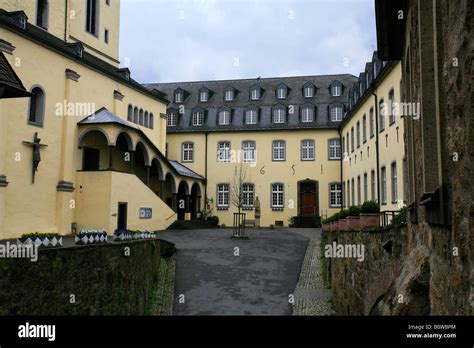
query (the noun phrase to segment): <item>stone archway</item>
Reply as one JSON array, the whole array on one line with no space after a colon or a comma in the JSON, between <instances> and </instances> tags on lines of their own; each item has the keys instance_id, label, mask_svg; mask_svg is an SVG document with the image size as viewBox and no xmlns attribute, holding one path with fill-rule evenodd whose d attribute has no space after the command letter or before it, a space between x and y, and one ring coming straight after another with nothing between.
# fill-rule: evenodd
<instances>
[{"instance_id":1,"label":"stone archway","mask_svg":"<svg viewBox=\"0 0 474 348\"><path fill-rule=\"evenodd\" d=\"M200 187L198 183L194 183L192 186L191 191L189 202L189 210L191 215L191 219L197 219L201 209L200 205L201 201L201 191Z\"/></svg>"},{"instance_id":2,"label":"stone archway","mask_svg":"<svg viewBox=\"0 0 474 348\"><path fill-rule=\"evenodd\" d=\"M108 168L110 161L109 144L109 140L106 134L102 130L96 129L91 129L84 132L79 139L79 147L82 148L82 171L94 171L105 170Z\"/></svg>"},{"instance_id":3,"label":"stone archway","mask_svg":"<svg viewBox=\"0 0 474 348\"><path fill-rule=\"evenodd\" d=\"M189 189L188 185L185 181L181 181L178 187L177 196L177 206L178 220L185 220L186 216L186 213L189 213Z\"/></svg>"}]
</instances>

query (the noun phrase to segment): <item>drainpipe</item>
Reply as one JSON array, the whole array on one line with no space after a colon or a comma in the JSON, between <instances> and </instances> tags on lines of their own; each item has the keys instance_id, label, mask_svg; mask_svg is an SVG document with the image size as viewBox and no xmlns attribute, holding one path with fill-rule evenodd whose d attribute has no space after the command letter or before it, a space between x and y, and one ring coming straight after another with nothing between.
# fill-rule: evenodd
<instances>
[{"instance_id":1,"label":"drainpipe","mask_svg":"<svg viewBox=\"0 0 474 348\"><path fill-rule=\"evenodd\" d=\"M375 100L375 122L376 128L375 126L376 136L375 140L376 148L376 164L377 174L376 172L377 180L377 199L379 204L381 204L380 195L380 176L379 145L379 126L378 121L379 123L378 103L378 99L377 95L373 90L372 95L374 96Z\"/></svg>"},{"instance_id":2,"label":"drainpipe","mask_svg":"<svg viewBox=\"0 0 474 348\"><path fill-rule=\"evenodd\" d=\"M205 132L205 169L204 188L204 202L207 210L207 177L208 159L208 132Z\"/></svg>"},{"instance_id":3,"label":"drainpipe","mask_svg":"<svg viewBox=\"0 0 474 348\"><path fill-rule=\"evenodd\" d=\"M344 204L343 204L345 197L345 193L343 189L344 186L343 181L343 167L344 153L342 153L343 144L342 141L342 133L340 125L338 129L338 130L341 147L340 172L341 193L341 212L344 208Z\"/></svg>"},{"instance_id":4,"label":"drainpipe","mask_svg":"<svg viewBox=\"0 0 474 348\"><path fill-rule=\"evenodd\" d=\"M64 41L67 42L67 34L68 16L68 0L65 0L65 10L64 27Z\"/></svg>"}]
</instances>

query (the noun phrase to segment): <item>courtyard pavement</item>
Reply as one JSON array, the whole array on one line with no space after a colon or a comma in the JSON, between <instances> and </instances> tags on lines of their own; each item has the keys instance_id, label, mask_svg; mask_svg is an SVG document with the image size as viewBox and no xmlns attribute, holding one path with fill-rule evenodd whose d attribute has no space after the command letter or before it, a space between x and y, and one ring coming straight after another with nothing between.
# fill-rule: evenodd
<instances>
[{"instance_id":1,"label":"courtyard pavement","mask_svg":"<svg viewBox=\"0 0 474 348\"><path fill-rule=\"evenodd\" d=\"M289 295L294 293L310 237L319 230L302 230L298 233L289 230L247 229L248 240L231 239L232 229L210 229L208 230L170 231L159 232L157 238L166 240L175 244L178 250L176 256L176 280L174 302L174 315L291 315L292 311Z\"/></svg>"}]
</instances>

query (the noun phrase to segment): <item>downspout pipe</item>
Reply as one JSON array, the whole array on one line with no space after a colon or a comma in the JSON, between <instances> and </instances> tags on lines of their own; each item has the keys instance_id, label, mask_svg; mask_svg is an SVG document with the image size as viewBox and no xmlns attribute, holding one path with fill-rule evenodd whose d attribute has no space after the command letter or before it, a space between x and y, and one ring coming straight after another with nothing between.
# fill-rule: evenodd
<instances>
[{"instance_id":1,"label":"downspout pipe","mask_svg":"<svg viewBox=\"0 0 474 348\"><path fill-rule=\"evenodd\" d=\"M376 172L377 180L377 200L379 204L381 204L380 195L380 168L379 147L379 115L378 98L377 94L373 91L372 92L373 97L374 95L375 105L375 128L376 136L375 140L376 150L376 160L377 174Z\"/></svg>"},{"instance_id":2,"label":"downspout pipe","mask_svg":"<svg viewBox=\"0 0 474 348\"><path fill-rule=\"evenodd\" d=\"M340 173L341 193L341 211L344 209L345 191L343 188L344 187L343 178L343 169L344 153L342 153L343 144L342 139L342 130L340 126L339 126L338 130L341 148L340 168Z\"/></svg>"},{"instance_id":3,"label":"downspout pipe","mask_svg":"<svg viewBox=\"0 0 474 348\"><path fill-rule=\"evenodd\" d=\"M207 175L208 169L208 132L205 132L205 169L204 188L204 203L207 210L207 179L208 173Z\"/></svg>"}]
</instances>

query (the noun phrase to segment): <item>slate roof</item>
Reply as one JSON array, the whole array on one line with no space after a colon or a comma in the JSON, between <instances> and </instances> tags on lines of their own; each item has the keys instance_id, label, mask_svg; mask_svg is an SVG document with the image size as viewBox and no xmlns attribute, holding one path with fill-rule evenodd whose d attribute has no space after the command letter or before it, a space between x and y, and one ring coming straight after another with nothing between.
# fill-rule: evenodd
<instances>
[{"instance_id":1,"label":"slate roof","mask_svg":"<svg viewBox=\"0 0 474 348\"><path fill-rule=\"evenodd\" d=\"M8 62L6 58L2 52L0 52L0 99L7 98L27 97L31 94L27 92L21 81L13 69Z\"/></svg>"},{"instance_id":2,"label":"slate roof","mask_svg":"<svg viewBox=\"0 0 474 348\"><path fill-rule=\"evenodd\" d=\"M196 173L190 169L178 162L173 160L168 160L168 161L170 164L180 175L195 178L199 179L203 179L205 178Z\"/></svg>"},{"instance_id":3,"label":"slate roof","mask_svg":"<svg viewBox=\"0 0 474 348\"><path fill-rule=\"evenodd\" d=\"M178 112L180 105L184 105L184 113L179 115L178 125L166 128L169 133L180 132L227 131L252 131L282 129L300 129L337 128L340 122L331 122L329 117L329 106L338 103L347 109L349 89L358 78L348 74L335 75L305 76L228 80L162 83L144 84L149 88L156 88L165 93L166 98L173 101L168 105L168 112L174 110ZM287 122L283 124L272 124L272 109L280 105L287 107ZM300 123L301 107L306 104L315 106L315 121L310 123ZM245 112L249 106L259 107L259 119L256 125L245 125ZM205 121L203 126L191 126L191 119L192 111L197 108L202 108L205 112ZM226 126L218 126L218 113L223 106L231 109L231 124ZM341 97L333 97L330 93L330 85L337 80L343 85ZM289 88L286 99L277 99L276 94L277 86L283 83ZM304 98L303 87L308 82L316 87L314 97ZM260 100L250 100L250 91L252 86L260 86L262 90ZM174 103L174 91L180 88L185 91L184 103ZM199 90L205 87L210 91L208 102L198 102ZM235 99L231 101L224 101L224 90L232 86L235 90ZM289 111L289 106L293 106L293 115Z\"/></svg>"},{"instance_id":4,"label":"slate roof","mask_svg":"<svg viewBox=\"0 0 474 348\"><path fill-rule=\"evenodd\" d=\"M19 25L18 18L22 17L27 18L23 11L18 11L10 12L0 9L0 26L14 32L50 49L54 50L67 57L91 68L99 71L111 78L136 90L154 99L165 103L169 102L160 91L146 88L136 81L131 78L127 78L126 74L128 69L120 69L85 51L82 52L82 57L78 57L77 50L80 43L69 43L28 22L24 29Z\"/></svg>"},{"instance_id":5,"label":"slate roof","mask_svg":"<svg viewBox=\"0 0 474 348\"><path fill-rule=\"evenodd\" d=\"M102 107L93 114L78 122L79 125L96 124L100 124L113 123L121 125L131 128L139 129L138 127L119 117L105 108L106 107Z\"/></svg>"}]
</instances>

